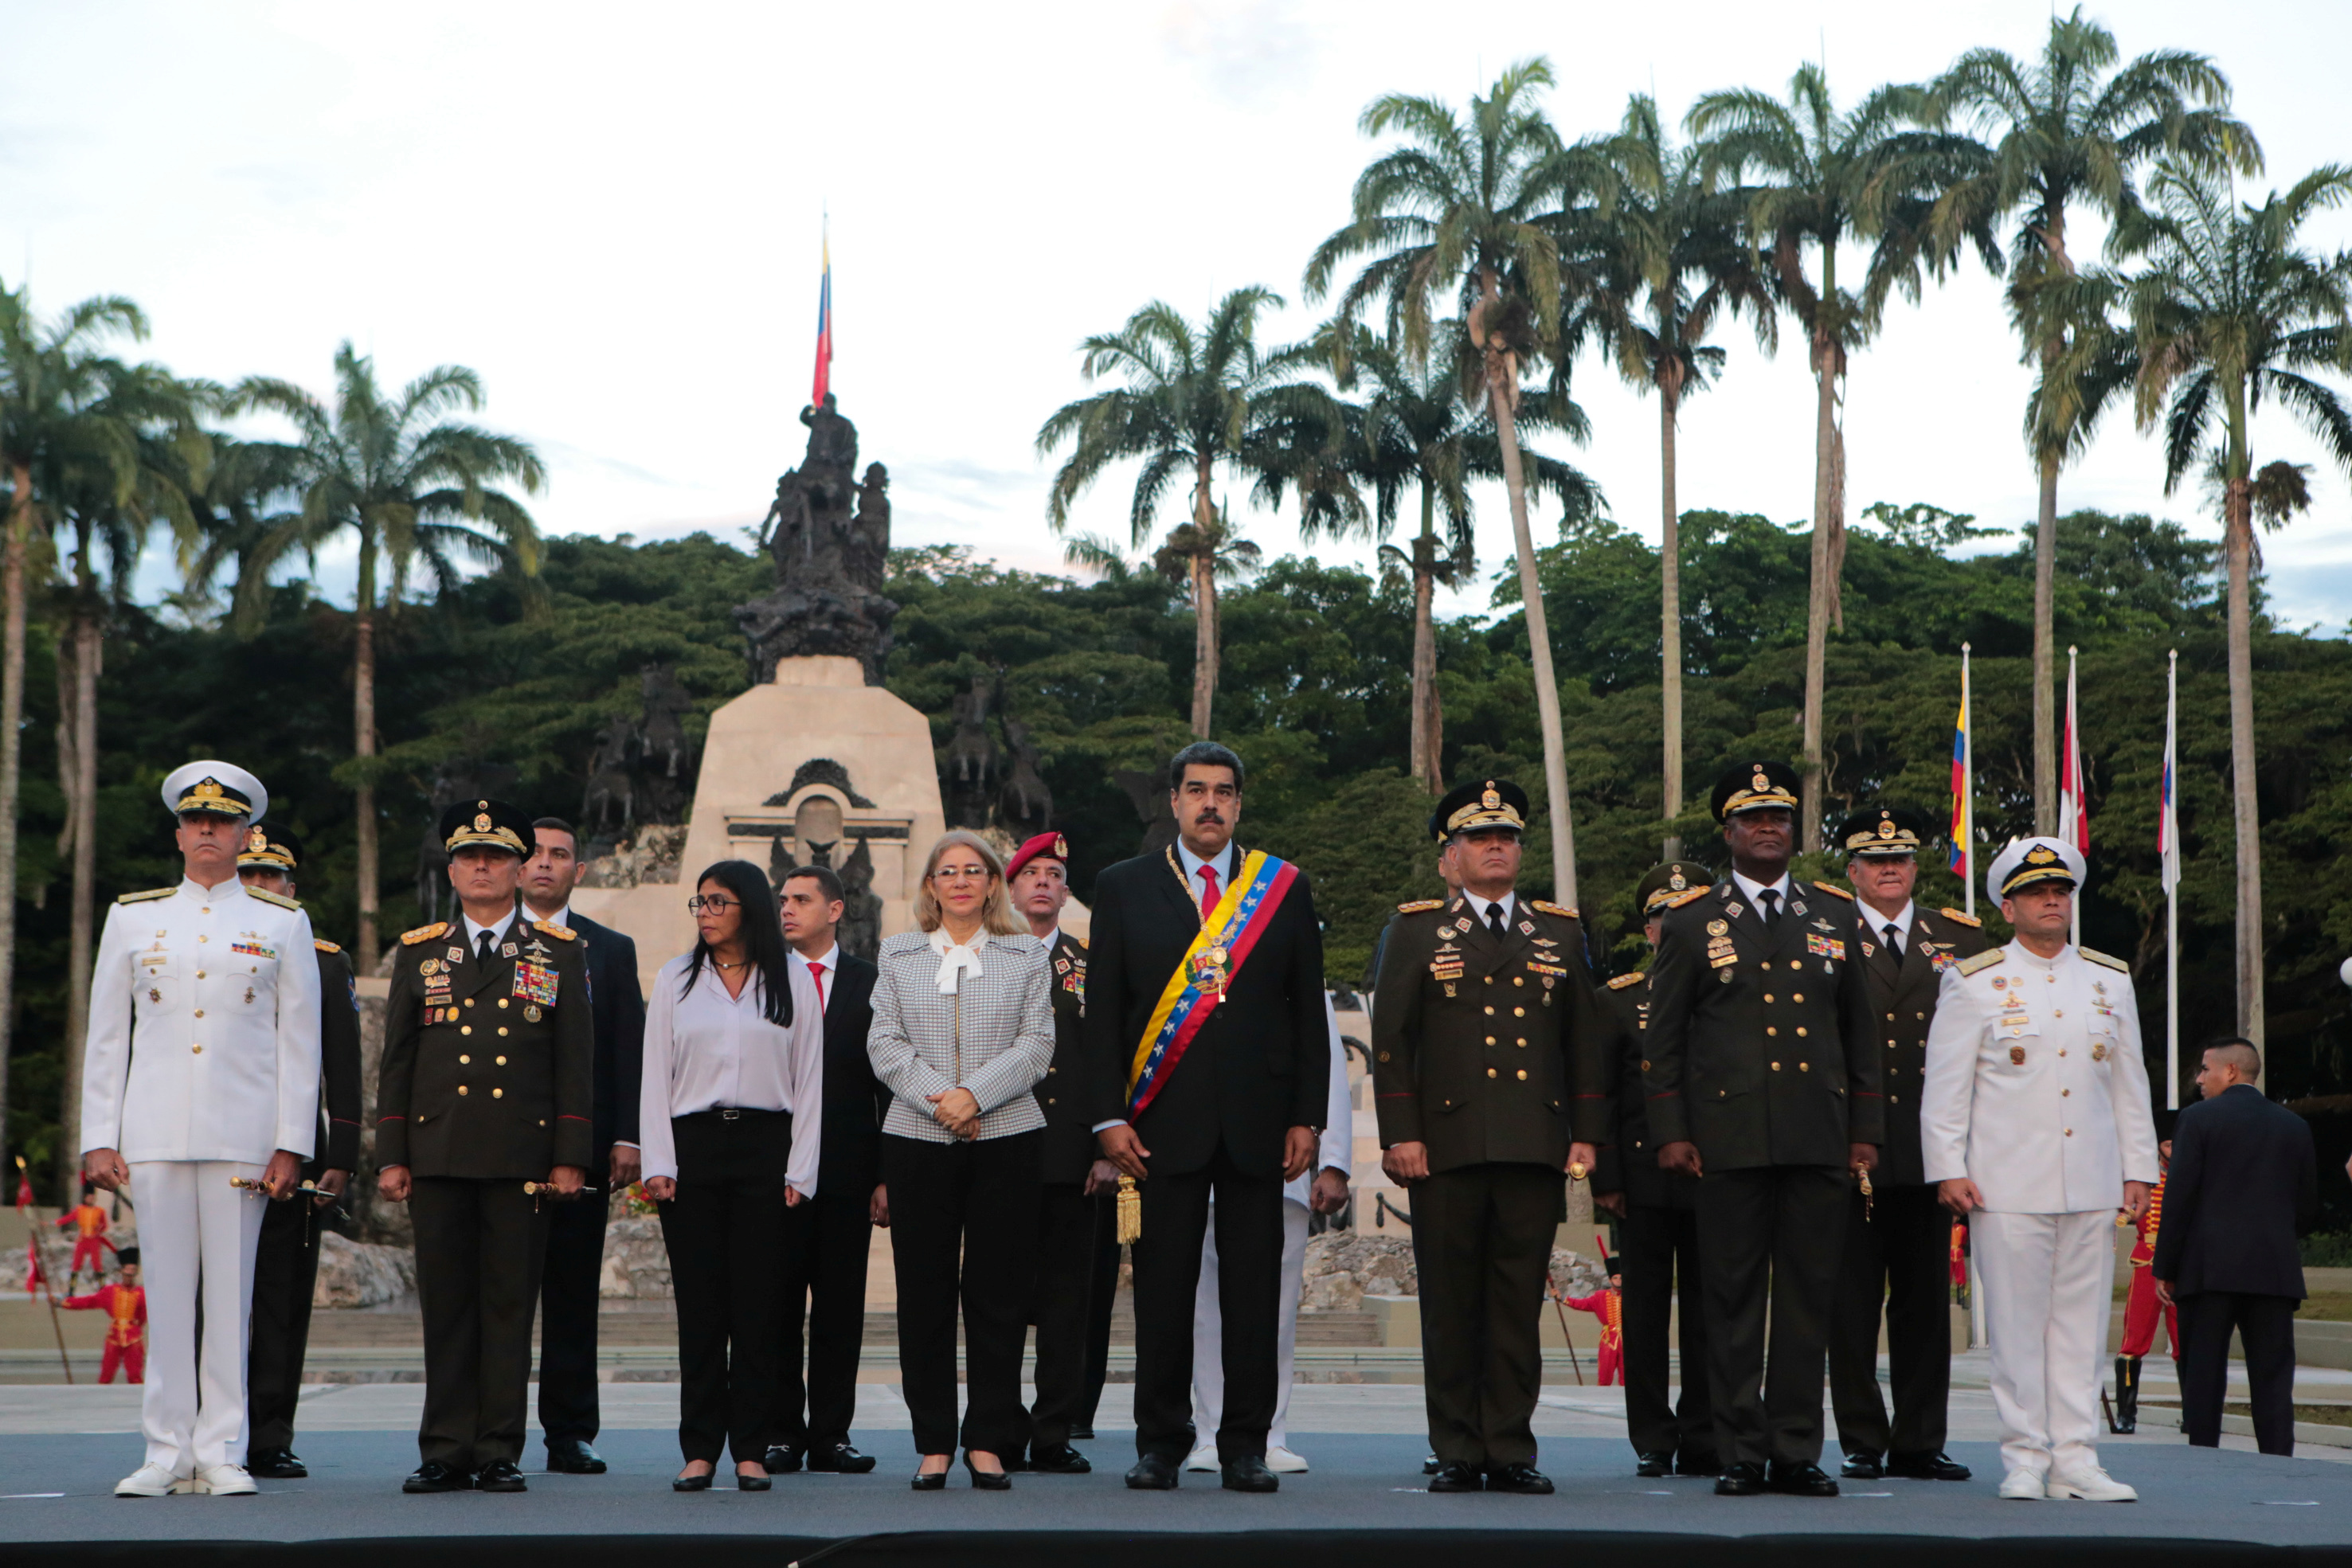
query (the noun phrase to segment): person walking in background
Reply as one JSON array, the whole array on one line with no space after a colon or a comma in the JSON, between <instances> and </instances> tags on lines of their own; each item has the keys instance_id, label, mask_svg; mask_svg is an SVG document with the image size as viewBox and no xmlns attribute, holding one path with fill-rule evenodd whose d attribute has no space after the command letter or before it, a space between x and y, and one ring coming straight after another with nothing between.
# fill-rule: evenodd
<instances>
[{"instance_id":1,"label":"person walking in background","mask_svg":"<svg viewBox=\"0 0 2352 1568\"><path fill-rule=\"evenodd\" d=\"M2179 1114L2167 1184L2168 1193L2151 1270L2160 1299L2179 1306L2183 1413L2191 1446L2218 1447L2232 1332L2242 1343L2257 1447L2264 1454L2291 1455L2294 1450L2294 1312L2306 1293L2297 1240L2317 1219L2316 1155L2308 1122L2266 1099L2256 1084L2262 1071L2261 1055L2249 1040L2234 1037L2206 1048L2197 1080L2202 1099Z\"/></svg>"},{"instance_id":2,"label":"person walking in background","mask_svg":"<svg viewBox=\"0 0 2352 1568\"><path fill-rule=\"evenodd\" d=\"M867 1473L877 1462L851 1444L873 1228L888 1225L887 1191L880 1181L880 1123L889 1097L874 1075L867 1050L876 969L871 961L842 951L835 937L845 907L843 884L830 867L803 865L785 874L779 899L782 927L795 969L808 977L823 1017L824 1076L817 1194L785 1218L800 1233L786 1248L781 1291L781 1349L766 1462L770 1472ZM803 1375L803 1322L806 1325L806 1376Z\"/></svg>"},{"instance_id":3,"label":"person walking in background","mask_svg":"<svg viewBox=\"0 0 2352 1568\"><path fill-rule=\"evenodd\" d=\"M520 893L527 918L573 930L586 955L588 1000L594 1037L593 1110L589 1169L604 1174L607 1194L625 1190L641 1176L638 1126L645 1012L634 939L573 911L569 901L584 870L574 828L562 818L541 817L532 823L535 849L522 871ZM597 1332L604 1244L609 1205L599 1193L595 1200L556 1205L551 1212L541 1292L541 1339L538 1406L551 1472L602 1475L607 1467L593 1445L600 1430L597 1370Z\"/></svg>"},{"instance_id":4,"label":"person walking in background","mask_svg":"<svg viewBox=\"0 0 2352 1568\"><path fill-rule=\"evenodd\" d=\"M1008 1461L1020 1454L1027 1419L1021 1402L1022 1353L1036 1260L1040 1148L1045 1118L1032 1091L1050 1068L1055 1046L1047 955L1012 913L996 852L976 834L955 829L931 846L915 910L918 930L887 937L879 950L868 1051L877 1076L894 1095L883 1126L882 1153L897 1281L902 1386L920 1460L914 1490L941 1490L958 1441L956 1322L961 1301L966 1346L968 1400L960 1436L974 1489L1009 1490Z\"/></svg>"},{"instance_id":5,"label":"person walking in background","mask_svg":"<svg viewBox=\"0 0 2352 1568\"><path fill-rule=\"evenodd\" d=\"M2148 1207L2130 1226L2133 1240L2127 1260L2132 1272L2126 1297L2124 1323L2118 1347L2113 1430L2120 1436L2136 1432L2142 1364L2154 1346L2159 1321L2164 1328L2168 1351L2175 1364L2176 1385L2180 1386L2182 1345L2177 1306L2161 1298L2152 1269L2164 1204L2178 1110L2159 1109L2154 1112L2158 1142L2159 1177L2151 1192Z\"/></svg>"},{"instance_id":6,"label":"person walking in background","mask_svg":"<svg viewBox=\"0 0 2352 1568\"><path fill-rule=\"evenodd\" d=\"M639 1116L645 1190L659 1206L677 1311L681 1382L679 1491L709 1490L722 1448L733 1455L738 1490L768 1490L772 1483L765 1462L777 1376L776 1311L792 1244L803 1239L787 1214L819 1192L824 1061L823 1016L811 978L791 964L774 896L763 873L749 862L728 859L703 871L688 905L698 931L695 948L663 966L648 1009Z\"/></svg>"}]
</instances>

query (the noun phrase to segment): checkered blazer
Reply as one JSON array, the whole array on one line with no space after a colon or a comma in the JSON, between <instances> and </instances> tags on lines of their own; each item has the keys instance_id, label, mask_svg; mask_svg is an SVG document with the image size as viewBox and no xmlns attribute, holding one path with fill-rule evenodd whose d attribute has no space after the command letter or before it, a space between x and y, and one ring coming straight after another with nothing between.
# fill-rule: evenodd
<instances>
[{"instance_id":1,"label":"checkered blazer","mask_svg":"<svg viewBox=\"0 0 2352 1568\"><path fill-rule=\"evenodd\" d=\"M1047 951L1032 937L990 936L979 952L982 973L964 976L957 995L942 995L936 981L941 959L924 933L908 931L880 944L867 1049L876 1074L893 1094L883 1125L884 1134L947 1144L955 1137L935 1121L927 1096L960 1087L971 1091L982 1109L977 1138L983 1140L1044 1128L1045 1119L1031 1091L1051 1065L1055 1046Z\"/></svg>"}]
</instances>

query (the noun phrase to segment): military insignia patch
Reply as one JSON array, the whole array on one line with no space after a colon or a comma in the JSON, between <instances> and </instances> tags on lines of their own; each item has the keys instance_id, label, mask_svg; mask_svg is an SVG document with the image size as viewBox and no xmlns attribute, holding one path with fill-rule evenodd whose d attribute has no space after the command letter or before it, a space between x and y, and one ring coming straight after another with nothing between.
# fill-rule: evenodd
<instances>
[{"instance_id":1,"label":"military insignia patch","mask_svg":"<svg viewBox=\"0 0 2352 1568\"><path fill-rule=\"evenodd\" d=\"M2013 1045L2010 1048L2009 1054L2011 1064L2021 1066L2024 1064L2026 1060L2026 1050L2021 1045Z\"/></svg>"},{"instance_id":2,"label":"military insignia patch","mask_svg":"<svg viewBox=\"0 0 2352 1568\"><path fill-rule=\"evenodd\" d=\"M534 1023L541 1021L543 1016L542 1010L538 1004L528 1004L523 1010L525 1020Z\"/></svg>"},{"instance_id":3,"label":"military insignia patch","mask_svg":"<svg viewBox=\"0 0 2352 1568\"><path fill-rule=\"evenodd\" d=\"M1806 937L1807 953L1822 956L1828 960L1843 961L1846 956L1845 946L1843 940L1810 934Z\"/></svg>"},{"instance_id":4,"label":"military insignia patch","mask_svg":"<svg viewBox=\"0 0 2352 1568\"><path fill-rule=\"evenodd\" d=\"M2092 1059L2095 1061L2105 1061L2108 1053L2108 1049L2104 1042L2095 1042L2092 1051Z\"/></svg>"},{"instance_id":5,"label":"military insignia patch","mask_svg":"<svg viewBox=\"0 0 2352 1568\"><path fill-rule=\"evenodd\" d=\"M1727 921L1720 919L1708 921L1706 929L1710 936L1727 936L1729 928Z\"/></svg>"},{"instance_id":6,"label":"military insignia patch","mask_svg":"<svg viewBox=\"0 0 2352 1568\"><path fill-rule=\"evenodd\" d=\"M1635 971L1615 977L1607 982L1608 988L1614 990L1622 989L1643 981L1647 977L1643 972Z\"/></svg>"},{"instance_id":7,"label":"military insignia patch","mask_svg":"<svg viewBox=\"0 0 2352 1568\"><path fill-rule=\"evenodd\" d=\"M500 952L502 956L509 958L517 957L521 951L518 944L509 941L501 946Z\"/></svg>"},{"instance_id":8,"label":"military insignia patch","mask_svg":"<svg viewBox=\"0 0 2352 1568\"><path fill-rule=\"evenodd\" d=\"M534 960L523 959L515 964L512 994L516 998L541 1005L554 1005L558 998L558 975L551 966Z\"/></svg>"}]
</instances>

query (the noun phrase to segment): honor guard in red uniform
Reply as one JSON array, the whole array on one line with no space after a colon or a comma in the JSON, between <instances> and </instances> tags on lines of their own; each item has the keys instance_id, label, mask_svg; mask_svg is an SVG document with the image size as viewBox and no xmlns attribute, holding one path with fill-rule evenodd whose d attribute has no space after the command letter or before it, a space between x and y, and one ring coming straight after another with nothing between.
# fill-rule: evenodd
<instances>
[{"instance_id":1,"label":"honor guard in red uniform","mask_svg":"<svg viewBox=\"0 0 2352 1568\"><path fill-rule=\"evenodd\" d=\"M1582 1297L1566 1298L1564 1304L1571 1310L1591 1312L1601 1323L1598 1383L1601 1386L1612 1386L1622 1381L1622 1275L1612 1274L1605 1288Z\"/></svg>"},{"instance_id":2,"label":"honor guard in red uniform","mask_svg":"<svg viewBox=\"0 0 2352 1568\"><path fill-rule=\"evenodd\" d=\"M72 1228L77 1236L68 1269L67 1284L86 1267L93 1276L103 1277L102 1250L114 1250L105 1236L108 1221L105 1210L91 1200L89 1189L85 1186L79 1205L59 1216L54 1223L58 1228Z\"/></svg>"},{"instance_id":3,"label":"honor guard in red uniform","mask_svg":"<svg viewBox=\"0 0 2352 1568\"><path fill-rule=\"evenodd\" d=\"M147 1315L146 1292L140 1284L139 1249L133 1247L119 1251L120 1273L117 1281L87 1294L68 1297L61 1303L68 1309L104 1311L110 1321L102 1354L100 1383L111 1384L119 1368L129 1385L143 1385Z\"/></svg>"},{"instance_id":4,"label":"honor guard in red uniform","mask_svg":"<svg viewBox=\"0 0 2352 1568\"><path fill-rule=\"evenodd\" d=\"M2142 1360L2152 1351L2160 1309L2168 1351L2175 1362L2178 1379L2180 1343L2176 1304L2159 1300L2151 1269L2165 1197L2166 1179L2162 1174L2152 1191L2148 1207L2134 1229L2129 1259L2132 1274L2126 1302L2123 1330L2116 1365L2116 1389L2112 1428L2118 1435L2136 1432ZM2172 1125L2178 1112L2159 1111L2155 1113L2158 1124L2160 1171L2168 1171Z\"/></svg>"}]
</instances>

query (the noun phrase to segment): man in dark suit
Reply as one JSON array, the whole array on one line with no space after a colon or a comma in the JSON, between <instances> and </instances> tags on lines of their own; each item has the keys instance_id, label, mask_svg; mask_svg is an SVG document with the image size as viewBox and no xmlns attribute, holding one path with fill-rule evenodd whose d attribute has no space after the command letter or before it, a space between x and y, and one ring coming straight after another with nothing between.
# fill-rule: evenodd
<instances>
[{"instance_id":1,"label":"man in dark suit","mask_svg":"<svg viewBox=\"0 0 2352 1568\"><path fill-rule=\"evenodd\" d=\"M608 1195L637 1181L641 1160L637 1140L645 1012L634 939L570 910L569 900L583 871L574 829L561 818L541 817L533 823L536 850L524 867L520 889L527 918L572 929L584 949L595 1044L593 1125L590 1168L606 1173ZM558 1204L551 1211L541 1289L539 1411L551 1472L604 1474L607 1466L593 1446L600 1428L597 1374L597 1328L607 1201Z\"/></svg>"},{"instance_id":2,"label":"man in dark suit","mask_svg":"<svg viewBox=\"0 0 2352 1568\"><path fill-rule=\"evenodd\" d=\"M1273 883L1254 920L1223 926L1226 942L1205 938L1206 921L1231 918L1224 894L1250 892L1249 860L1234 841L1244 783L1242 761L1225 747L1196 741L1171 759L1171 803L1180 838L1161 853L1122 862L1098 874L1091 932L1086 1044L1092 1072L1093 1124L1103 1155L1139 1186L1142 1234L1134 1245L1139 1459L1125 1479L1135 1490L1172 1490L1193 1441L1190 1418L1194 1302L1213 1191L1215 1203L1226 1388L1218 1452L1227 1490L1271 1493L1280 1485L1264 1460L1276 1396L1283 1185L1315 1159L1328 1094L1328 1049L1320 933L1307 877L1291 866L1263 865ZM1165 993L1174 999L1170 1033L1152 1024Z\"/></svg>"},{"instance_id":3,"label":"man in dark suit","mask_svg":"<svg viewBox=\"0 0 2352 1568\"><path fill-rule=\"evenodd\" d=\"M526 918L518 895L520 869L533 851L531 820L507 803L487 800L453 805L440 822L461 917L405 932L394 956L378 1097L379 1193L388 1201L411 1203L427 1370L418 1469L403 1484L408 1493L528 1490L517 1462L526 1436L531 1327L553 1208L584 1199L602 1213L604 1195L583 1193L593 1134L594 1041L583 946L570 928Z\"/></svg>"},{"instance_id":4,"label":"man in dark suit","mask_svg":"<svg viewBox=\"0 0 2352 1568\"><path fill-rule=\"evenodd\" d=\"M1600 1018L1609 1035L1603 1065L1614 1077L1605 1084L1613 1123L1594 1176L1595 1206L1619 1217L1625 1399L1629 1439L1637 1454L1637 1475L1653 1479L1676 1473L1712 1476L1719 1472L1706 1368L1705 1317L1693 1177L1659 1168L1641 1084L1652 1000L1646 970L1613 977L1597 994ZM1656 948L1664 904L1695 889L1704 891L1713 881L1705 866L1673 861L1654 868L1636 887L1647 941ZM1678 1405L1668 1401L1670 1326L1678 1323L1682 1392Z\"/></svg>"},{"instance_id":5,"label":"man in dark suit","mask_svg":"<svg viewBox=\"0 0 2352 1568\"><path fill-rule=\"evenodd\" d=\"M2153 1270L2159 1298L2177 1304L2183 1340L2183 1409L2190 1444L2218 1448L2232 1331L2242 1342L2257 1446L2263 1454L2294 1453L2294 1312L2306 1292L2296 1239L2317 1218L2316 1159L2311 1131L2302 1117L2267 1100L2257 1086L2262 1059L2251 1042L2234 1038L2206 1049L2197 1080L2203 1099L2179 1116Z\"/></svg>"},{"instance_id":6,"label":"man in dark suit","mask_svg":"<svg viewBox=\"0 0 2352 1568\"><path fill-rule=\"evenodd\" d=\"M1883 1136L1883 1069L1869 1023L1852 895L1823 883L1799 888L1789 874L1798 803L1795 769L1770 759L1734 768L1717 782L1711 801L1732 856L1732 875L1667 903L1652 977L1650 1049L1643 1069L1649 1120L1662 1167L1696 1177L1711 1388L1717 1427L1719 1495L1837 1496L1837 1483L1820 1469L1825 1351L1852 1178L1875 1166ZM1770 1356L1765 1355L1769 1280Z\"/></svg>"},{"instance_id":7,"label":"man in dark suit","mask_svg":"<svg viewBox=\"0 0 2352 1568\"><path fill-rule=\"evenodd\" d=\"M875 1076L866 1050L877 971L871 961L841 950L836 933L845 910L844 886L830 867L803 866L787 873L780 894L781 917L794 965L807 972L822 1001L824 1024L823 1113L816 1197L789 1210L780 1304L782 1352L766 1467L772 1474L799 1471L865 1474L877 1462L849 1440L862 1342L868 1263L874 1228L888 1224L887 1198L881 1181L879 1126L888 1094ZM806 1380L802 1375L803 1320L806 1323Z\"/></svg>"},{"instance_id":8,"label":"man in dark suit","mask_svg":"<svg viewBox=\"0 0 2352 1568\"><path fill-rule=\"evenodd\" d=\"M1858 1190L1850 1197L1828 1355L1832 1403L1847 1478L1967 1480L1970 1471L1944 1454L1950 1364L1949 1217L1926 1176L1919 1126L1927 1038L1944 971L1988 948L1979 921L1957 909L1918 910L1914 904L1918 850L1932 834L1925 816L1906 807L1881 805L1855 812L1840 827L1834 840L1848 853L1872 1033L1885 1073L1885 1140L1868 1197ZM1876 1369L1882 1306L1888 1345L1893 1421L1880 1395Z\"/></svg>"},{"instance_id":9,"label":"man in dark suit","mask_svg":"<svg viewBox=\"0 0 2352 1568\"><path fill-rule=\"evenodd\" d=\"M1528 798L1516 783L1489 779L1462 784L1441 800L1428 824L1433 836L1453 843L1463 890L1453 898L1404 904L1384 949L1373 1010L1373 1076L1385 1175L1412 1192L1431 1448L1441 1461L1428 1490L1550 1494L1553 1484L1538 1469L1531 1422L1541 1380L1540 1321L1553 1238L1565 1215L1563 1173L1588 1175L1607 1129L1601 1044L1581 925L1573 909L1517 894Z\"/></svg>"},{"instance_id":10,"label":"man in dark suit","mask_svg":"<svg viewBox=\"0 0 2352 1568\"><path fill-rule=\"evenodd\" d=\"M317 1198L296 1197L266 1207L256 1253L247 1371L248 1474L264 1479L303 1479L308 1468L291 1450L320 1251L317 1234L331 1218L321 1213L343 1190L357 1165L361 1107L361 1047L356 992L351 960L334 942L314 938L320 972L321 1028L321 1107L315 1156L302 1166L302 1179L322 1190ZM301 847L297 836L275 822L247 829L247 847L237 855L238 875L247 886L294 899Z\"/></svg>"}]
</instances>

